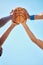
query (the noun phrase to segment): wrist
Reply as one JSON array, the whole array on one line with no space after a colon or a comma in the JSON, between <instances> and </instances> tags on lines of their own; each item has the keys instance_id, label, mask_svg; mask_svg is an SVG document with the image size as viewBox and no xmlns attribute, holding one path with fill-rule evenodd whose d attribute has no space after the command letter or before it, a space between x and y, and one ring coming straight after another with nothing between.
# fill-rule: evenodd
<instances>
[{"instance_id":1,"label":"wrist","mask_svg":"<svg viewBox=\"0 0 43 65\"><path fill-rule=\"evenodd\" d=\"M34 16L36 15L30 15L29 19L30 17L30 20L34 20Z\"/></svg>"}]
</instances>

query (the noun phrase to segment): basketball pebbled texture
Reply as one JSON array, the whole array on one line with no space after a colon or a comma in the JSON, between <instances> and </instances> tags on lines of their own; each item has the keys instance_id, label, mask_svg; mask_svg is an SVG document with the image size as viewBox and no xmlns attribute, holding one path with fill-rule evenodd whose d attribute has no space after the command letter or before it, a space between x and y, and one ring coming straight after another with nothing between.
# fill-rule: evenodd
<instances>
[{"instance_id":1,"label":"basketball pebbled texture","mask_svg":"<svg viewBox=\"0 0 43 65\"><path fill-rule=\"evenodd\" d=\"M28 17L29 19L29 15L25 8L17 7L19 8L17 8L13 10L12 11L11 13L13 14L12 21L13 22L18 24L25 21L25 19L26 21Z\"/></svg>"}]
</instances>

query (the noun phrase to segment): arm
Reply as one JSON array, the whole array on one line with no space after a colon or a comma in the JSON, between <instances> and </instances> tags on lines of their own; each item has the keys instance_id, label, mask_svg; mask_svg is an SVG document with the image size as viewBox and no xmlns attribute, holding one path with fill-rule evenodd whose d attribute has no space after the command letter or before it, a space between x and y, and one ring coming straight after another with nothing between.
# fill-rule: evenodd
<instances>
[{"instance_id":1,"label":"arm","mask_svg":"<svg viewBox=\"0 0 43 65\"><path fill-rule=\"evenodd\" d=\"M43 19L43 15L35 15L34 18L35 20L39 19Z\"/></svg>"},{"instance_id":2,"label":"arm","mask_svg":"<svg viewBox=\"0 0 43 65\"><path fill-rule=\"evenodd\" d=\"M0 27L4 26L8 21L12 19L12 15L11 15L4 17L0 19Z\"/></svg>"},{"instance_id":3,"label":"arm","mask_svg":"<svg viewBox=\"0 0 43 65\"><path fill-rule=\"evenodd\" d=\"M11 25L7 30L2 36L0 39L0 46L2 46L2 45L7 38L8 36L12 30L17 24L16 23L12 23Z\"/></svg>"},{"instance_id":4,"label":"arm","mask_svg":"<svg viewBox=\"0 0 43 65\"><path fill-rule=\"evenodd\" d=\"M43 14L39 14L37 15L32 15L28 18L31 20L36 20L43 19Z\"/></svg>"},{"instance_id":5,"label":"arm","mask_svg":"<svg viewBox=\"0 0 43 65\"><path fill-rule=\"evenodd\" d=\"M43 49L43 41L40 40L35 37L35 36L31 31L25 22L22 23L22 24L26 31L31 40L42 49Z\"/></svg>"}]
</instances>

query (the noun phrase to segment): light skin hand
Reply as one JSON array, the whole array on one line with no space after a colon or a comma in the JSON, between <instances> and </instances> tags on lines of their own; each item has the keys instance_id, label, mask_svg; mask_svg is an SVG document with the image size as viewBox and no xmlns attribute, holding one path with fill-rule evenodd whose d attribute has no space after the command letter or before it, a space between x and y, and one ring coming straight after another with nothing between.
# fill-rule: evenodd
<instances>
[{"instance_id":1,"label":"light skin hand","mask_svg":"<svg viewBox=\"0 0 43 65\"><path fill-rule=\"evenodd\" d=\"M31 40L38 46L42 49L43 49L43 41L39 39L38 40L29 28L26 23L26 22L25 20L22 24L26 31Z\"/></svg>"}]
</instances>

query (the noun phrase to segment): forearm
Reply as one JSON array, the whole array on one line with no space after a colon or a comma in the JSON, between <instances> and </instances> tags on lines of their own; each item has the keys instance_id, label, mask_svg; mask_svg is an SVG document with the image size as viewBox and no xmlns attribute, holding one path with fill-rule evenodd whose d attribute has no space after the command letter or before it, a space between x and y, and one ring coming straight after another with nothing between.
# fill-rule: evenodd
<instances>
[{"instance_id":1,"label":"forearm","mask_svg":"<svg viewBox=\"0 0 43 65\"><path fill-rule=\"evenodd\" d=\"M34 18L35 20L39 19L43 19L43 15L35 15Z\"/></svg>"},{"instance_id":2,"label":"forearm","mask_svg":"<svg viewBox=\"0 0 43 65\"><path fill-rule=\"evenodd\" d=\"M26 24L22 24L26 31L31 40L37 45L41 48L43 49L43 41L40 40L35 37L35 35L34 35Z\"/></svg>"},{"instance_id":3,"label":"forearm","mask_svg":"<svg viewBox=\"0 0 43 65\"><path fill-rule=\"evenodd\" d=\"M8 21L12 19L12 15L11 15L4 17L0 19L0 27L4 26Z\"/></svg>"},{"instance_id":4,"label":"forearm","mask_svg":"<svg viewBox=\"0 0 43 65\"><path fill-rule=\"evenodd\" d=\"M28 24L23 24L22 22L22 24L26 31L28 35L32 41L36 42L36 38L30 30L28 26L26 25Z\"/></svg>"},{"instance_id":5,"label":"forearm","mask_svg":"<svg viewBox=\"0 0 43 65\"><path fill-rule=\"evenodd\" d=\"M0 40L1 41L0 46L2 45L7 38L10 33L15 26L16 26L15 23L12 23L11 25L7 30L2 36Z\"/></svg>"},{"instance_id":6,"label":"forearm","mask_svg":"<svg viewBox=\"0 0 43 65\"><path fill-rule=\"evenodd\" d=\"M28 18L31 20L36 20L43 19L43 15L32 15Z\"/></svg>"}]
</instances>

